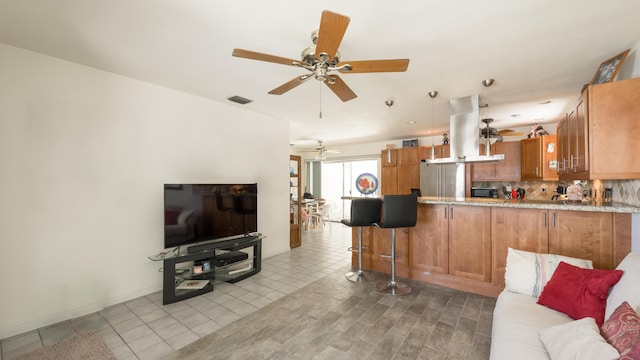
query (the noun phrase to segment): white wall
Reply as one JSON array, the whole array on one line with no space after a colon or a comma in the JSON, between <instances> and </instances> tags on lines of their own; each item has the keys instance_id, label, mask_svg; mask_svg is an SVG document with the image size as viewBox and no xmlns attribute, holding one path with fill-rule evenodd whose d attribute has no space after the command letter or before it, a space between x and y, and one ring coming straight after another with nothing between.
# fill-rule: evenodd
<instances>
[{"instance_id":1,"label":"white wall","mask_svg":"<svg viewBox=\"0 0 640 360\"><path fill-rule=\"evenodd\" d=\"M43 326L96 311L106 306L161 290L161 264L146 259L163 249L163 183L182 182L257 182L259 189L258 230L269 237L263 241L263 256L267 257L289 250L288 202L289 126L287 122L246 111L238 106L213 101L0 44L0 279L0 339Z\"/></svg>"},{"instance_id":2,"label":"white wall","mask_svg":"<svg viewBox=\"0 0 640 360\"><path fill-rule=\"evenodd\" d=\"M619 72L617 76L617 80L636 78L640 77L640 41L631 48L629 53L625 61L621 67Z\"/></svg>"}]
</instances>

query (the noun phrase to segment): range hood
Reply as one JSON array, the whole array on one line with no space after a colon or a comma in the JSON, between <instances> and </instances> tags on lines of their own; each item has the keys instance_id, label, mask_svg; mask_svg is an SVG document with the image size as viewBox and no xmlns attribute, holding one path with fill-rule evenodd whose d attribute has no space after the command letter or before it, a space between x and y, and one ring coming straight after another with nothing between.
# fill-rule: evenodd
<instances>
[{"instance_id":1,"label":"range hood","mask_svg":"<svg viewBox=\"0 0 640 360\"><path fill-rule=\"evenodd\" d=\"M504 160L504 154L488 155L488 150L486 155L481 155L479 151L479 146L481 139L479 136L480 117L479 112L479 95L474 95L450 100L450 129L449 133L450 153L450 158L427 159L423 161L429 164L473 163L482 162L494 162ZM486 149L490 149L490 144L488 140L486 144Z\"/></svg>"}]
</instances>

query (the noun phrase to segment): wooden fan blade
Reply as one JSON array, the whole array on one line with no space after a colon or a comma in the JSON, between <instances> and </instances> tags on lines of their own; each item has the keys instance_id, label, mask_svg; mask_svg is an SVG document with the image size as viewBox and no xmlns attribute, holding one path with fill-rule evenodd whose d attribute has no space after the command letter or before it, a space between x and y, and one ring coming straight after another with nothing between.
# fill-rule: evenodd
<instances>
[{"instance_id":1,"label":"wooden fan blade","mask_svg":"<svg viewBox=\"0 0 640 360\"><path fill-rule=\"evenodd\" d=\"M341 78L335 75L330 76L336 81L331 85L326 79L324 82L340 99L344 102L351 100L357 97L357 96L346 84Z\"/></svg>"},{"instance_id":2,"label":"wooden fan blade","mask_svg":"<svg viewBox=\"0 0 640 360\"><path fill-rule=\"evenodd\" d=\"M329 55L329 61L334 58L348 26L350 19L349 17L325 10L322 14L316 45L315 57L319 59L319 54L326 53Z\"/></svg>"},{"instance_id":3,"label":"wooden fan blade","mask_svg":"<svg viewBox=\"0 0 640 360\"><path fill-rule=\"evenodd\" d=\"M338 67L347 64L351 65L351 71L339 71L342 73L359 73L382 72L403 72L407 70L410 59L391 59L389 60L371 60L349 61L342 62L337 65Z\"/></svg>"},{"instance_id":4,"label":"wooden fan blade","mask_svg":"<svg viewBox=\"0 0 640 360\"><path fill-rule=\"evenodd\" d=\"M309 76L304 78L299 76L284 84L268 92L270 94L277 95L281 95L290 90L300 85L305 82L312 77Z\"/></svg>"},{"instance_id":5,"label":"wooden fan blade","mask_svg":"<svg viewBox=\"0 0 640 360\"><path fill-rule=\"evenodd\" d=\"M512 130L507 131L501 130L502 131L498 131L498 135L503 136L523 136L527 134L524 132L516 132Z\"/></svg>"},{"instance_id":6,"label":"wooden fan blade","mask_svg":"<svg viewBox=\"0 0 640 360\"><path fill-rule=\"evenodd\" d=\"M290 59L276 56L242 49L237 49L237 48L233 50L232 56L262 61L281 64L286 65L292 65L293 62L297 62L297 60Z\"/></svg>"}]
</instances>

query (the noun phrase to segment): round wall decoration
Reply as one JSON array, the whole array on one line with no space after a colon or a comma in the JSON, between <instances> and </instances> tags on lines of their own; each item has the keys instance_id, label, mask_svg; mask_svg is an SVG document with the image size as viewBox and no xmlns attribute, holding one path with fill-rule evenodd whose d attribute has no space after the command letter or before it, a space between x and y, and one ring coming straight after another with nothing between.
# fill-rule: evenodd
<instances>
[{"instance_id":1,"label":"round wall decoration","mask_svg":"<svg viewBox=\"0 0 640 360\"><path fill-rule=\"evenodd\" d=\"M378 180L375 175L368 173L363 173L357 177L356 182L356 187L359 192L364 195L374 194L378 187Z\"/></svg>"}]
</instances>

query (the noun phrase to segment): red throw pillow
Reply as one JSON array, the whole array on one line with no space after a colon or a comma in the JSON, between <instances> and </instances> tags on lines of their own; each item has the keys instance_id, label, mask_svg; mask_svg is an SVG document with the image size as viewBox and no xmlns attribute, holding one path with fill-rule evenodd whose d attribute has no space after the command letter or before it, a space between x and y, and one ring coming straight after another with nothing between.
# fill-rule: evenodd
<instances>
[{"instance_id":1,"label":"red throw pillow","mask_svg":"<svg viewBox=\"0 0 640 360\"><path fill-rule=\"evenodd\" d=\"M618 282L623 274L623 270L586 269L574 266L564 262L560 262L555 272L542 291L537 303L561 312L574 319L580 319L586 317L593 317L599 326L603 325L607 297L610 288Z\"/></svg>"},{"instance_id":2,"label":"red throw pillow","mask_svg":"<svg viewBox=\"0 0 640 360\"><path fill-rule=\"evenodd\" d=\"M618 350L622 360L640 359L640 317L629 304L626 300L611 314L609 319L602 326L601 331L606 340Z\"/></svg>"},{"instance_id":3,"label":"red throw pillow","mask_svg":"<svg viewBox=\"0 0 640 360\"><path fill-rule=\"evenodd\" d=\"M180 214L180 211L174 210L165 210L165 225L173 225L177 224L177 220Z\"/></svg>"}]
</instances>

